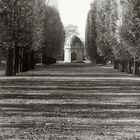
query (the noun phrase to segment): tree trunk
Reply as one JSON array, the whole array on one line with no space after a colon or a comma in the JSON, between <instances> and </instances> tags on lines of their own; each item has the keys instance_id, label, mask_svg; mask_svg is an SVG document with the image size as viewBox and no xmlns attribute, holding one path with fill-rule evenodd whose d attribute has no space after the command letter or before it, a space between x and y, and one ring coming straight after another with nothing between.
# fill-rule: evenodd
<instances>
[{"instance_id":1,"label":"tree trunk","mask_svg":"<svg viewBox=\"0 0 140 140\"><path fill-rule=\"evenodd\" d=\"M127 69L127 73L130 74L132 73L132 64L131 60L128 60Z\"/></svg>"},{"instance_id":2,"label":"tree trunk","mask_svg":"<svg viewBox=\"0 0 140 140\"><path fill-rule=\"evenodd\" d=\"M14 64L14 74L17 75L15 74L19 72L19 58L20 60L19 55L19 50L16 46L15 51Z\"/></svg>"},{"instance_id":3,"label":"tree trunk","mask_svg":"<svg viewBox=\"0 0 140 140\"><path fill-rule=\"evenodd\" d=\"M30 69L35 69L35 58L33 49L30 53Z\"/></svg>"},{"instance_id":4,"label":"tree trunk","mask_svg":"<svg viewBox=\"0 0 140 140\"><path fill-rule=\"evenodd\" d=\"M116 60L116 69L119 70L119 62L120 61Z\"/></svg>"},{"instance_id":5,"label":"tree trunk","mask_svg":"<svg viewBox=\"0 0 140 140\"><path fill-rule=\"evenodd\" d=\"M96 66L98 62L98 58L96 56L93 60L93 62Z\"/></svg>"},{"instance_id":6,"label":"tree trunk","mask_svg":"<svg viewBox=\"0 0 140 140\"><path fill-rule=\"evenodd\" d=\"M47 57L44 55L42 55L42 63L43 65L47 64Z\"/></svg>"},{"instance_id":7,"label":"tree trunk","mask_svg":"<svg viewBox=\"0 0 140 140\"><path fill-rule=\"evenodd\" d=\"M122 65L120 60L118 60L118 70L121 71L122 69Z\"/></svg>"},{"instance_id":8,"label":"tree trunk","mask_svg":"<svg viewBox=\"0 0 140 140\"><path fill-rule=\"evenodd\" d=\"M128 66L128 61L126 59L124 62L124 72L127 72Z\"/></svg>"},{"instance_id":9,"label":"tree trunk","mask_svg":"<svg viewBox=\"0 0 140 140\"><path fill-rule=\"evenodd\" d=\"M23 72L23 48L21 48L20 55L20 72Z\"/></svg>"},{"instance_id":10,"label":"tree trunk","mask_svg":"<svg viewBox=\"0 0 140 140\"><path fill-rule=\"evenodd\" d=\"M135 75L139 75L139 65L138 61L134 59L134 65L133 74Z\"/></svg>"},{"instance_id":11,"label":"tree trunk","mask_svg":"<svg viewBox=\"0 0 140 140\"><path fill-rule=\"evenodd\" d=\"M117 60L114 60L114 69L117 69Z\"/></svg>"},{"instance_id":12,"label":"tree trunk","mask_svg":"<svg viewBox=\"0 0 140 140\"><path fill-rule=\"evenodd\" d=\"M22 71L25 72L29 70L29 55L28 50L24 49L23 52L23 58Z\"/></svg>"},{"instance_id":13,"label":"tree trunk","mask_svg":"<svg viewBox=\"0 0 140 140\"><path fill-rule=\"evenodd\" d=\"M121 62L121 72L125 72L125 61L123 59Z\"/></svg>"},{"instance_id":14,"label":"tree trunk","mask_svg":"<svg viewBox=\"0 0 140 140\"><path fill-rule=\"evenodd\" d=\"M13 48L8 48L7 61L6 74L4 75L9 76L13 76L14 74L14 69L13 71L14 67L14 62L13 64L14 55Z\"/></svg>"},{"instance_id":15,"label":"tree trunk","mask_svg":"<svg viewBox=\"0 0 140 140\"><path fill-rule=\"evenodd\" d=\"M139 71L140 64L138 60L137 63L137 75L140 75L140 69Z\"/></svg>"},{"instance_id":16,"label":"tree trunk","mask_svg":"<svg viewBox=\"0 0 140 140\"><path fill-rule=\"evenodd\" d=\"M41 51L42 56L41 60L42 59L41 63L42 61L42 64L45 64L43 65L47 64L47 59L46 52L46 48L44 47L42 47L42 53Z\"/></svg>"}]
</instances>

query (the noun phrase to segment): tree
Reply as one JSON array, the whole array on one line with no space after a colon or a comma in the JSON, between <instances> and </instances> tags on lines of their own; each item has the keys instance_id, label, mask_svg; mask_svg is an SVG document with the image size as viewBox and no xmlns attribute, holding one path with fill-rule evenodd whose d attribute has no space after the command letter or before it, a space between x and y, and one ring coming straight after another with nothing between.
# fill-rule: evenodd
<instances>
[{"instance_id":1,"label":"tree","mask_svg":"<svg viewBox=\"0 0 140 140\"><path fill-rule=\"evenodd\" d=\"M86 46L88 54L92 59L99 58L100 60L100 56L102 56L108 60L112 59L113 57L113 47L117 41L116 40L115 36L116 32L116 23L118 18L117 11L117 4L115 0L109 1L111 0L103 0L105 1L99 0L94 0L91 5L91 9L88 14L86 32Z\"/></svg>"},{"instance_id":2,"label":"tree","mask_svg":"<svg viewBox=\"0 0 140 140\"><path fill-rule=\"evenodd\" d=\"M73 35L79 35L78 28L77 26L70 24L66 26L65 27L64 31L65 29L65 38L67 39Z\"/></svg>"},{"instance_id":3,"label":"tree","mask_svg":"<svg viewBox=\"0 0 140 140\"><path fill-rule=\"evenodd\" d=\"M45 13L44 32L44 41L42 49L42 58L43 56L42 60L43 64L50 64L55 62L57 58L62 52L64 45L65 35L62 22L61 21L58 10L56 8L52 7L48 7L50 6L46 7Z\"/></svg>"},{"instance_id":4,"label":"tree","mask_svg":"<svg viewBox=\"0 0 140 140\"><path fill-rule=\"evenodd\" d=\"M126 72L131 73L132 71L132 66L134 67L133 70L133 74L136 75L140 74L139 70L140 64L140 44L139 46L140 38L140 1L138 0L94 0L91 9L90 13L88 14L88 19L90 19L89 15L94 19L94 22L92 26L94 25L95 26L93 30L91 30L90 25L90 20L88 20L87 22L86 35L86 44L90 56L94 55L93 50L94 47L91 45L93 38L91 40L90 35L96 32L96 37L94 37L96 41L96 45L98 53L108 59L114 59L114 69L118 69L122 72ZM91 12L94 8L94 15L91 14Z\"/></svg>"},{"instance_id":5,"label":"tree","mask_svg":"<svg viewBox=\"0 0 140 140\"><path fill-rule=\"evenodd\" d=\"M138 0L128 0L126 1L122 1L123 10L122 12L123 18L123 23L120 29L120 36L121 38L125 43L127 47L126 46L125 50L130 53L129 58L134 60L134 66L133 73L134 75L138 75L139 73L139 65L140 51L140 47L138 41L139 43L140 33L140 1Z\"/></svg>"},{"instance_id":6,"label":"tree","mask_svg":"<svg viewBox=\"0 0 140 140\"><path fill-rule=\"evenodd\" d=\"M91 60L96 63L97 59L97 46L96 41L97 37L96 22L96 8L95 4L93 5L92 5L91 9L88 13L86 27L85 40L85 44L86 48L87 56L89 56Z\"/></svg>"},{"instance_id":7,"label":"tree","mask_svg":"<svg viewBox=\"0 0 140 140\"><path fill-rule=\"evenodd\" d=\"M43 15L43 6L45 5L45 1L44 0L38 1L40 0L30 0L32 1L24 0L2 0L4 7L3 12L6 30L7 34L5 38L5 43L6 41L8 51L7 60L7 64L6 75L9 76L15 75L19 70L20 68L20 71L26 71L34 67L33 60L34 62L33 54L33 50L35 50L39 46L42 34L42 29L43 31L41 24L43 21L43 19L41 15ZM36 39L37 40L39 41L37 43ZM37 35L35 33L36 31Z\"/></svg>"},{"instance_id":8,"label":"tree","mask_svg":"<svg viewBox=\"0 0 140 140\"><path fill-rule=\"evenodd\" d=\"M115 0L103 0L105 1L99 0L96 5L97 5L97 17L96 22L97 34L97 45L99 53L105 57L109 60L111 60L113 57L113 47L116 43L117 42L116 39L116 23L118 18L117 9L117 4Z\"/></svg>"}]
</instances>

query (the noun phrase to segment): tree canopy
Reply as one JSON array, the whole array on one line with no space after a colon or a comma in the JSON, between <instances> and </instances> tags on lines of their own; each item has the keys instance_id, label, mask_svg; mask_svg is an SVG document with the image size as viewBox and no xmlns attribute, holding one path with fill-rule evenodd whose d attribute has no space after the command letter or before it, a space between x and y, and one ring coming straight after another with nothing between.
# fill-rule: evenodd
<instances>
[{"instance_id":1,"label":"tree canopy","mask_svg":"<svg viewBox=\"0 0 140 140\"><path fill-rule=\"evenodd\" d=\"M14 75L20 71L26 71L30 69L34 68L35 64L36 55L35 55L38 50L42 48L43 44L47 46L52 45L51 50L52 48L54 52L50 55L57 55L59 54L63 44L64 40L63 35L64 37L63 27L57 10L46 6L46 1L44 0L1 0L0 3L0 10L1 8L0 15L0 20L2 20L1 26L3 27L5 33L0 36L4 36L1 44L6 44L4 49L7 49L7 64L6 75L10 75L8 76ZM50 42L50 39L53 44L49 44L47 43Z\"/></svg>"},{"instance_id":2,"label":"tree canopy","mask_svg":"<svg viewBox=\"0 0 140 140\"><path fill-rule=\"evenodd\" d=\"M62 54L62 52L64 45L65 38L65 34L62 22L61 21L59 13L57 9L53 7L50 7L48 6L45 11L45 16L44 29L43 33L44 35L43 52L43 59L46 59L42 61L44 61L43 63L47 63L47 62L44 62L47 61L47 57L55 58L55 59ZM50 63L49 61L48 64L49 63Z\"/></svg>"},{"instance_id":3,"label":"tree canopy","mask_svg":"<svg viewBox=\"0 0 140 140\"><path fill-rule=\"evenodd\" d=\"M122 67L122 71L124 71L124 66L127 67L126 65L130 65L130 61L134 59L134 73L139 73L139 67L135 62L139 63L140 57L140 44L139 46L140 38L140 1L138 0L96 0L91 3L91 8L87 16L86 37L86 46L88 55L92 58L95 56L95 48L97 48L97 54L102 55L108 60L117 60L121 61L119 62ZM94 42L94 45L91 43Z\"/></svg>"}]
</instances>

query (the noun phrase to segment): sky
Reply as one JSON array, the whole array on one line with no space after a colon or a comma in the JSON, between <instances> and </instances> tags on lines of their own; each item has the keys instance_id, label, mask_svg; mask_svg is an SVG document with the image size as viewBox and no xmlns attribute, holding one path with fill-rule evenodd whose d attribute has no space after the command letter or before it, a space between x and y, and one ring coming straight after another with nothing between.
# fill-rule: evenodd
<instances>
[{"instance_id":1,"label":"sky","mask_svg":"<svg viewBox=\"0 0 140 140\"><path fill-rule=\"evenodd\" d=\"M85 28L87 16L88 11L90 8L90 4L91 0L56 0L57 2L57 6L60 13L61 18L63 23L65 26L69 24L72 24L78 26L78 30L80 34L80 35L83 39L85 35ZM54 0L49 0L53 3Z\"/></svg>"}]
</instances>

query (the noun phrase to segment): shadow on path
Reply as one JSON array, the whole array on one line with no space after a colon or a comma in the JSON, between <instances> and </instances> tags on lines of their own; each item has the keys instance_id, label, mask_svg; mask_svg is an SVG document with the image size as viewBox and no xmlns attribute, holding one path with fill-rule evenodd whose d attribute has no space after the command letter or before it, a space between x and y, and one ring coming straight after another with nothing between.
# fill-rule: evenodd
<instances>
[{"instance_id":1,"label":"shadow on path","mask_svg":"<svg viewBox=\"0 0 140 140\"><path fill-rule=\"evenodd\" d=\"M58 65L54 65L46 67L37 65L36 70L22 73L15 77L0 77L0 139L5 140L10 140L12 139L17 140L21 139L30 140L34 139L43 140L113 140L140 139L140 85L140 78L113 70L112 66L95 66L91 64L62 64Z\"/></svg>"}]
</instances>

